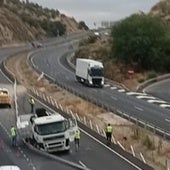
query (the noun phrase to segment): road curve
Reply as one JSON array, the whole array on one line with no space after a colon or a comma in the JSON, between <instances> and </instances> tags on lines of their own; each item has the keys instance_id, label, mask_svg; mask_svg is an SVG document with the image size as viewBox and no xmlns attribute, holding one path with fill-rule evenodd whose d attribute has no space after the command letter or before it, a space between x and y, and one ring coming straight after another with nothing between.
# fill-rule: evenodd
<instances>
[{"instance_id":1,"label":"road curve","mask_svg":"<svg viewBox=\"0 0 170 170\"><path fill-rule=\"evenodd\" d=\"M48 169L53 170L57 169L68 170L75 170L76 168L67 165L60 162L41 155L34 152L25 146L23 142L22 142L20 138L18 138L18 146L16 147L12 147L11 145L11 141L9 133L11 125L15 125L15 122L16 118L15 113L14 106L11 107L13 108L9 109L0 108L0 166L7 165L15 165L19 166L22 170L44 170ZM27 99L25 99L27 95L26 94L26 90L23 94L23 87L18 86L17 88L18 92L18 103L20 107L19 106L18 110L20 114L26 113L24 114L29 113L30 108L29 107ZM4 48L0 49L0 62L1 62L7 59L6 58L15 53L26 49L28 47L11 47L9 48ZM6 77L4 73L0 70L0 87L3 87L8 89L10 93L12 100L13 98L13 85L11 81ZM22 103L25 102L25 107L21 107L21 103ZM24 95L23 99L20 95Z\"/></svg>"},{"instance_id":2,"label":"road curve","mask_svg":"<svg viewBox=\"0 0 170 170\"><path fill-rule=\"evenodd\" d=\"M165 79L167 80L163 80L159 82L153 83L155 84L150 85L144 89L145 92L152 95L157 97L161 99L170 103L170 79Z\"/></svg>"},{"instance_id":3,"label":"road curve","mask_svg":"<svg viewBox=\"0 0 170 170\"><path fill-rule=\"evenodd\" d=\"M83 93L99 99L100 98L102 102L108 102L109 105L115 104L115 101L111 100L110 93L109 89L96 89L90 88L83 86L75 81L75 76L73 72L63 67L61 60L63 59L62 57L65 52L67 52L68 46L67 42L63 46L61 45L57 47L50 47L43 49L38 53L35 54L32 60L32 61L38 69L52 77L54 79L58 81L60 81L75 89L81 93ZM84 149L83 154L78 155L78 159L80 159L87 164L89 168L96 169L100 170L105 169L105 164L104 166L102 159L105 163L111 167L118 167L115 169L138 169L138 167L136 167L131 164L115 154L116 153L109 152L111 151L90 139L86 134L83 138L83 143L84 143L83 147ZM130 99L125 97L125 94L121 97L119 97L120 93L115 95L120 98L125 98L124 103L131 103L135 101L127 101ZM69 156L68 160L69 159L76 159ZM131 108L131 104L128 109L130 110ZM122 105L119 106L122 108ZM119 104L120 102L116 103ZM125 109L127 109L126 106Z\"/></svg>"},{"instance_id":4,"label":"road curve","mask_svg":"<svg viewBox=\"0 0 170 170\"><path fill-rule=\"evenodd\" d=\"M118 90L114 90L111 88L106 87L102 89L93 88L89 88L80 84L79 83L75 81L75 73L71 71L64 67L62 63L65 61L63 54L65 53L67 49L67 45L62 45L64 46L57 47L53 47L44 49L43 51L34 55L33 61L37 68L51 77L55 80L59 82L61 82L67 86L68 86L84 96L89 96L95 100L97 100L111 108L116 108L125 113L129 114L129 115L148 123L165 131L169 133L170 131L170 124L166 121L164 120L170 119L170 110L162 108L154 104L149 103L144 100L138 99L137 98L133 96L129 96L124 93L119 92Z\"/></svg>"}]
</instances>

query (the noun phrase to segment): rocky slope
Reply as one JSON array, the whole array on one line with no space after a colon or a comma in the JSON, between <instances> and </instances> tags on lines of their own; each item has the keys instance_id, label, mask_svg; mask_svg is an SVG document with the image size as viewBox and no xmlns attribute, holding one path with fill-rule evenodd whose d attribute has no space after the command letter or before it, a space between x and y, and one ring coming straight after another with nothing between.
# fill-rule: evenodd
<instances>
[{"instance_id":1,"label":"rocky slope","mask_svg":"<svg viewBox=\"0 0 170 170\"><path fill-rule=\"evenodd\" d=\"M163 18L167 21L170 22L170 1L168 0L163 0L161 1L154 6L152 8L150 12L151 15L155 16L159 16Z\"/></svg>"},{"instance_id":2,"label":"rocky slope","mask_svg":"<svg viewBox=\"0 0 170 170\"><path fill-rule=\"evenodd\" d=\"M34 34L33 30L32 30L25 24L23 24L22 20L16 15L7 9L3 7L1 7L0 10L0 45L11 43L18 42L26 40L30 40L34 39Z\"/></svg>"},{"instance_id":3,"label":"rocky slope","mask_svg":"<svg viewBox=\"0 0 170 170\"><path fill-rule=\"evenodd\" d=\"M19 0L6 0L6 1L5 5L1 0L0 3L0 47L4 44L16 43L26 41L31 41L35 39L42 39L49 36L53 37L59 35L61 35L74 32L81 31L77 22L75 19L62 14L57 10L52 9L44 8L37 4L31 3L20 2Z\"/></svg>"}]
</instances>

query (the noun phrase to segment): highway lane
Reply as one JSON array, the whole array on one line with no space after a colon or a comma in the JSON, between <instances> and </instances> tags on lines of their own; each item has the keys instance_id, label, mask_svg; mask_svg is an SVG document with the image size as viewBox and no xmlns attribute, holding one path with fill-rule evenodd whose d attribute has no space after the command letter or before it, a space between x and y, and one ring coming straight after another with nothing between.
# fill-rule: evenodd
<instances>
[{"instance_id":1,"label":"highway lane","mask_svg":"<svg viewBox=\"0 0 170 170\"><path fill-rule=\"evenodd\" d=\"M122 157L117 153L112 150L110 150L104 145L98 142L97 142L86 133L83 130L81 133L81 140L80 149L77 153L75 150L75 147L73 142L71 145L71 149L69 154L64 154L60 153L58 156L62 157L62 158L78 164L82 165L82 164L89 168L93 170L102 170L109 169L109 167L116 167L116 169L125 170L123 169L131 170L136 169L140 169L134 164ZM29 111L30 109L30 108L28 104L28 97L25 96L20 94L20 101L19 108L23 108L23 114L28 113L24 111L26 107ZM38 102L40 101L36 101L36 108L43 107L45 106ZM49 110L48 106L47 109ZM21 99L22 97L22 101Z\"/></svg>"},{"instance_id":2,"label":"highway lane","mask_svg":"<svg viewBox=\"0 0 170 170\"><path fill-rule=\"evenodd\" d=\"M170 119L170 110L161 108L155 104L151 104L143 100L139 99L137 99L133 96L129 96L124 93L121 93L116 90L112 90L112 89L106 87L102 89L94 88L90 88L83 85L75 81L75 73L65 68L61 63L65 62L65 58L61 57L65 53L68 48L67 45L62 45L64 46L60 46L60 48L54 47L49 48L44 51L37 53L33 59L33 61L38 68L45 73L51 76L55 80L64 83L64 84L69 86L73 89L85 95L90 96L95 99L96 99L102 103L106 104L110 107L118 109L123 112L128 113L129 115L139 119L147 122L168 132L170 132L170 124L166 121L164 120Z\"/></svg>"},{"instance_id":3,"label":"highway lane","mask_svg":"<svg viewBox=\"0 0 170 170\"><path fill-rule=\"evenodd\" d=\"M165 101L170 102L170 79L165 79L167 80L163 80L159 82L154 83L145 88L144 91L147 93L157 97Z\"/></svg>"},{"instance_id":4,"label":"highway lane","mask_svg":"<svg viewBox=\"0 0 170 170\"><path fill-rule=\"evenodd\" d=\"M60 56L62 56L64 50L66 53L66 46L60 46L59 48L55 47L44 50L39 53L35 54L35 56L33 59L33 61L38 68L44 72L51 76L58 81L62 81L62 82L66 83L74 88L76 88L81 91L88 95L96 95L96 93L104 94L103 96L100 96L102 100L105 93L104 89L94 89L83 86L75 81L74 73L64 69L60 62ZM82 151L83 152L87 154L86 156L80 152L78 159L79 159L83 162L89 167L95 169L105 169L105 165L110 165L110 167L117 167L117 169L132 169L136 168L134 167L127 162L108 150L104 147L102 147L97 143L92 140L87 136L85 136L84 143ZM69 155L68 159L74 159L76 158ZM106 164L104 165L102 161L103 159ZM89 150L86 148L90 148Z\"/></svg>"},{"instance_id":5,"label":"highway lane","mask_svg":"<svg viewBox=\"0 0 170 170\"><path fill-rule=\"evenodd\" d=\"M18 138L18 146L16 147L12 147L11 145L11 141L9 133L10 133L10 129L11 125L15 125L16 118L14 109L13 105L11 109L1 108L0 109L0 165L15 165L19 166L22 170L45 170L48 168L51 170L59 169L66 170L75 170L76 168L66 165L58 161L50 159L32 151L25 146L20 138ZM22 101L22 97L19 96L23 94L23 95L25 99L26 93L25 88L21 86L17 86L18 102L20 107L19 108L19 114L28 113L29 113L30 108L29 107L28 100L26 100ZM13 92L13 86L9 80L5 76L1 71L0 73L0 85L1 89L3 87L8 89L11 97L12 100L14 95ZM25 104L26 107L21 106L22 103L26 103Z\"/></svg>"}]
</instances>

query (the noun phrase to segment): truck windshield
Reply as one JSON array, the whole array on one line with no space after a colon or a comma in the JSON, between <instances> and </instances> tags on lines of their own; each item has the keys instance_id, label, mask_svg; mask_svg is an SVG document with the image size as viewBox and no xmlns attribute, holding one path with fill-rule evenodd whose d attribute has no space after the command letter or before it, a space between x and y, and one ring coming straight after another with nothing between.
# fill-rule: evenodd
<instances>
[{"instance_id":1,"label":"truck windshield","mask_svg":"<svg viewBox=\"0 0 170 170\"><path fill-rule=\"evenodd\" d=\"M104 75L103 70L103 68L97 67L92 67L90 72L90 76L103 76Z\"/></svg>"},{"instance_id":2,"label":"truck windshield","mask_svg":"<svg viewBox=\"0 0 170 170\"><path fill-rule=\"evenodd\" d=\"M65 121L60 121L62 122L57 122L51 123L40 125L35 125L35 131L40 135L45 135L54 134L58 133L63 132L66 130L66 125Z\"/></svg>"}]
</instances>

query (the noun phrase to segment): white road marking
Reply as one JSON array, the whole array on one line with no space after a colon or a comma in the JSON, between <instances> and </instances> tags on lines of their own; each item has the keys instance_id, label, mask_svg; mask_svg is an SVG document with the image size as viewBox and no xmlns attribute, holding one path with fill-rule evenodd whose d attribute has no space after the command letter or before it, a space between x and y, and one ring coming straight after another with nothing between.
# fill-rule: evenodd
<instances>
[{"instance_id":1,"label":"white road marking","mask_svg":"<svg viewBox=\"0 0 170 170\"><path fill-rule=\"evenodd\" d=\"M142 108L135 106L136 109L140 111L144 111Z\"/></svg>"},{"instance_id":2,"label":"white road marking","mask_svg":"<svg viewBox=\"0 0 170 170\"><path fill-rule=\"evenodd\" d=\"M157 99L155 97L149 96L136 96L136 98L141 99Z\"/></svg>"},{"instance_id":3,"label":"white road marking","mask_svg":"<svg viewBox=\"0 0 170 170\"><path fill-rule=\"evenodd\" d=\"M168 104L161 104L160 107L166 108L170 108L170 105Z\"/></svg>"},{"instance_id":4,"label":"white road marking","mask_svg":"<svg viewBox=\"0 0 170 170\"><path fill-rule=\"evenodd\" d=\"M86 168L87 166L81 161L78 162L82 165L82 166Z\"/></svg>"},{"instance_id":5,"label":"white road marking","mask_svg":"<svg viewBox=\"0 0 170 170\"><path fill-rule=\"evenodd\" d=\"M125 94L130 95L139 95L143 96L148 95L144 93L132 92L128 92Z\"/></svg>"},{"instance_id":6,"label":"white road marking","mask_svg":"<svg viewBox=\"0 0 170 170\"><path fill-rule=\"evenodd\" d=\"M170 119L166 119L164 120L170 123Z\"/></svg>"},{"instance_id":7,"label":"white road marking","mask_svg":"<svg viewBox=\"0 0 170 170\"><path fill-rule=\"evenodd\" d=\"M114 100L117 100L117 98L113 96L110 97Z\"/></svg>"},{"instance_id":8,"label":"white road marking","mask_svg":"<svg viewBox=\"0 0 170 170\"><path fill-rule=\"evenodd\" d=\"M117 87L112 87L109 89L113 90L117 89Z\"/></svg>"},{"instance_id":9,"label":"white road marking","mask_svg":"<svg viewBox=\"0 0 170 170\"><path fill-rule=\"evenodd\" d=\"M125 92L125 90L123 89L119 89L118 92Z\"/></svg>"},{"instance_id":10,"label":"white road marking","mask_svg":"<svg viewBox=\"0 0 170 170\"><path fill-rule=\"evenodd\" d=\"M166 102L167 101L159 100L146 100L150 103L161 103L165 104Z\"/></svg>"},{"instance_id":11,"label":"white road marking","mask_svg":"<svg viewBox=\"0 0 170 170\"><path fill-rule=\"evenodd\" d=\"M104 84L104 87L110 87L110 85L108 84Z\"/></svg>"}]
</instances>

